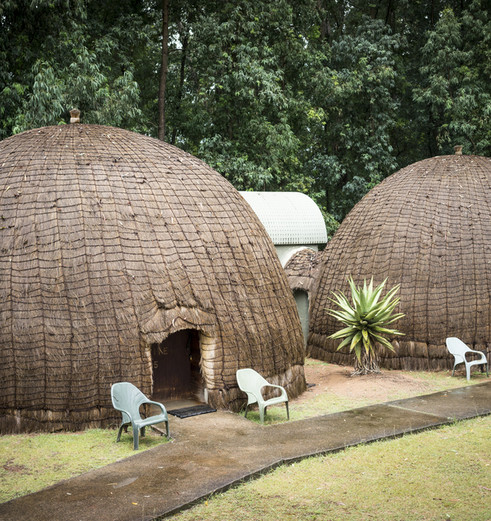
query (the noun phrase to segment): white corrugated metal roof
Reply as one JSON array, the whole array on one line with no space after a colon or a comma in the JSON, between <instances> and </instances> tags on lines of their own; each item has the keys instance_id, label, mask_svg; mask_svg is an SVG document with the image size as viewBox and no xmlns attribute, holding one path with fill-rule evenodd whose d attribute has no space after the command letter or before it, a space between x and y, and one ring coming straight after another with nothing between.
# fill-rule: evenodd
<instances>
[{"instance_id":1,"label":"white corrugated metal roof","mask_svg":"<svg viewBox=\"0 0 491 521\"><path fill-rule=\"evenodd\" d=\"M278 245L285 244L323 244L327 242L327 234L324 220L321 211L313 200L303 193L291 192L239 192L250 205L266 229L274 244Z\"/></svg>"}]
</instances>

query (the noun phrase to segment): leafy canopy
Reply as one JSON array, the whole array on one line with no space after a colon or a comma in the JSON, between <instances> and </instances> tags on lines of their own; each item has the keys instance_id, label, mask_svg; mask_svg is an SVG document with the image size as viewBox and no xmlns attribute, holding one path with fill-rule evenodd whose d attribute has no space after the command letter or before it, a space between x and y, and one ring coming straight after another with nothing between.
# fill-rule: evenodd
<instances>
[{"instance_id":1,"label":"leafy canopy","mask_svg":"<svg viewBox=\"0 0 491 521\"><path fill-rule=\"evenodd\" d=\"M491 156L491 8L488 0L377 1L341 0L243 0L239 2L208 0L173 0L169 2L168 68L165 96L165 127L168 141L208 162L237 188L245 190L301 191L314 199L325 216L330 233L366 192L387 176L409 164L425 158L453 152L453 145L464 145L464 152ZM95 0L1 0L0 5L0 140L28 128L67 122L72 107L80 108L83 122L113 125L154 136L158 136L163 7L157 0L102 2Z\"/></svg>"}]
</instances>

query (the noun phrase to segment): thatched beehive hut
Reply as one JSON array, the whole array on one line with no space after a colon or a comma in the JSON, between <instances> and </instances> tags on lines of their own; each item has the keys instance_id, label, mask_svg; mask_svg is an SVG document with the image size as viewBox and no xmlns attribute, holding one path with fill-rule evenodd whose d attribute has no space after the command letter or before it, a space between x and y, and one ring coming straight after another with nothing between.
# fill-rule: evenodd
<instances>
[{"instance_id":1,"label":"thatched beehive hut","mask_svg":"<svg viewBox=\"0 0 491 521\"><path fill-rule=\"evenodd\" d=\"M340 340L331 340L327 337L340 328L340 323L326 313L326 307L333 307L328 298L334 290L348 292L347 276L352 275L357 284L372 277L377 284L388 277L387 287L401 283L399 311L407 315L393 326L406 334L393 340L393 345L398 348L395 354L385 351L381 355L381 365L390 368L438 370L452 367L453 357L447 353L445 337L456 336L477 349L487 351L489 357L491 346L491 159L477 156L452 155L432 158L415 163L393 174L368 193L350 212L321 256L319 275L315 283L312 307L308 349L313 357L341 364L352 364L352 356L345 351L335 352Z\"/></svg>"},{"instance_id":2,"label":"thatched beehive hut","mask_svg":"<svg viewBox=\"0 0 491 521\"><path fill-rule=\"evenodd\" d=\"M28 131L0 142L0 418L0 431L76 429L106 424L119 417L110 404L110 384L127 379L147 394L171 397L193 392L215 407L237 408L245 397L237 388L235 370L252 366L267 378L286 387L290 397L304 390L302 333L294 301L272 243L255 215L239 194L222 176L194 157L158 140L110 127L74 124Z\"/></svg>"},{"instance_id":3,"label":"thatched beehive hut","mask_svg":"<svg viewBox=\"0 0 491 521\"><path fill-rule=\"evenodd\" d=\"M305 344L307 343L310 319L310 295L312 288L318 269L319 260L322 253L309 248L304 248L297 252L289 259L284 268L291 289L295 299L303 331Z\"/></svg>"}]
</instances>

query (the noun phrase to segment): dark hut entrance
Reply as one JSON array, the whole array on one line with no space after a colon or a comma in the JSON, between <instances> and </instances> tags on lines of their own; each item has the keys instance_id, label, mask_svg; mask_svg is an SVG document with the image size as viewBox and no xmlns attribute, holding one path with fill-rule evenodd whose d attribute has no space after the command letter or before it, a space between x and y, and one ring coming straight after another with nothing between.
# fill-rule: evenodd
<instances>
[{"instance_id":1,"label":"dark hut entrance","mask_svg":"<svg viewBox=\"0 0 491 521\"><path fill-rule=\"evenodd\" d=\"M199 331L187 329L179 331L171 335L161 343L152 345L153 385L153 397L164 400L188 400L203 401L203 382L200 370L200 358Z\"/></svg>"},{"instance_id":2,"label":"dark hut entrance","mask_svg":"<svg viewBox=\"0 0 491 521\"><path fill-rule=\"evenodd\" d=\"M307 344L308 333L309 327L309 297L306 291L297 289L293 291L293 293L296 303L299 316L301 322L305 345Z\"/></svg>"}]
</instances>

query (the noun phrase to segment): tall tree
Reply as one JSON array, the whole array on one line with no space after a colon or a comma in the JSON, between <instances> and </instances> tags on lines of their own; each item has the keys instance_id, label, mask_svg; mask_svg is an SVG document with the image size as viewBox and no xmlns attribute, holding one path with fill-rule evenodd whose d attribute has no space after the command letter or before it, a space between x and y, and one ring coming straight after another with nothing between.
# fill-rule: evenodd
<instances>
[{"instance_id":1,"label":"tall tree","mask_svg":"<svg viewBox=\"0 0 491 521\"><path fill-rule=\"evenodd\" d=\"M277 45L286 45L299 37L291 32L292 8L283 0L271 6L271 2L247 0L239 3L209 4L196 16L189 44L186 48L187 58L185 101L178 106L182 113L192 100L192 110L186 114L188 127L177 138L185 148L202 157L242 189L274 189L289 185L298 175L297 149L299 144L289 123L289 98L280 54ZM182 118L177 115L171 119L178 125Z\"/></svg>"},{"instance_id":2,"label":"tall tree","mask_svg":"<svg viewBox=\"0 0 491 521\"><path fill-rule=\"evenodd\" d=\"M432 155L452 152L453 145L463 145L465 152L486 155L491 154L491 67L489 66L491 34L491 22L488 10L484 8L480 0L475 0L458 17L452 9L445 9L433 30L428 32L427 40L422 49L422 86L414 91L414 99L427 114L428 136L430 148Z\"/></svg>"},{"instance_id":3,"label":"tall tree","mask_svg":"<svg viewBox=\"0 0 491 521\"><path fill-rule=\"evenodd\" d=\"M130 2L106 3L97 7L95 2L78 0L72 2L40 0L36 3L25 0L10 0L3 7L0 19L3 31L0 36L0 44L5 60L1 66L0 104L4 109L2 125L3 136L29 128L66 121L69 109L75 106L81 109L83 122L111 124L144 131L146 127L142 121L143 114L140 108L140 89L135 77L135 57L141 49L145 47L150 24L144 22L149 15L142 7L137 11L130 9ZM107 20L118 21L110 26Z\"/></svg>"},{"instance_id":4,"label":"tall tree","mask_svg":"<svg viewBox=\"0 0 491 521\"><path fill-rule=\"evenodd\" d=\"M159 118L158 131L158 138L163 141L165 138L165 119L166 115L165 106L166 89L168 68L168 51L169 29L169 5L168 0L162 0L162 56L160 74L160 81L158 103Z\"/></svg>"},{"instance_id":5,"label":"tall tree","mask_svg":"<svg viewBox=\"0 0 491 521\"><path fill-rule=\"evenodd\" d=\"M315 173L318 189L325 191L324 203L327 210L340 220L349 209L369 188L394 171L396 164L391 143L391 133L396 124L398 104L394 92L398 74L395 57L399 46L399 40L383 22L366 17L360 21L357 31L340 37L329 46L322 60L326 64L317 67L314 77L311 101L312 107L309 113L310 143L309 158L305 161L306 170Z\"/></svg>"}]
</instances>

